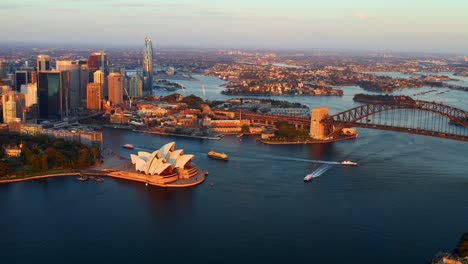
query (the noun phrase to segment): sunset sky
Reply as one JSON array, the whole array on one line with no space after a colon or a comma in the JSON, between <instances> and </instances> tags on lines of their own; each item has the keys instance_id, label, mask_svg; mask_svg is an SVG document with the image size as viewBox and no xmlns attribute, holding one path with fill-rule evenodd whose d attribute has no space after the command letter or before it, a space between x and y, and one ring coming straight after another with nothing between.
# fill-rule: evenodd
<instances>
[{"instance_id":1,"label":"sunset sky","mask_svg":"<svg viewBox=\"0 0 468 264\"><path fill-rule=\"evenodd\" d=\"M72 44L95 44L113 46L130 45L134 46L143 45L145 35L152 37L155 47L169 47L258 48L371 50L384 51L427 51L468 53L468 0L329 0L325 1L303 0L191 0L152 0L135 0L131 1L111 0L26 0L20 1L2 0L0 4L0 17L2 37L0 42L30 42Z\"/></svg>"}]
</instances>

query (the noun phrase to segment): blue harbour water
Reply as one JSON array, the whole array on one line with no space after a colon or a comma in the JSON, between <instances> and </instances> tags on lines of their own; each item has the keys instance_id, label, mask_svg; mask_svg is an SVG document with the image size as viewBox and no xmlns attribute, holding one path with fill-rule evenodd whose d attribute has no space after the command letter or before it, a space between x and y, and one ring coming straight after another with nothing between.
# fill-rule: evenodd
<instances>
[{"instance_id":1,"label":"blue harbour water","mask_svg":"<svg viewBox=\"0 0 468 264\"><path fill-rule=\"evenodd\" d=\"M359 137L355 140L319 145L274 146L261 144L252 136L243 136L242 141L231 135L219 141L159 136L115 129L104 129L104 146L124 156L140 150L150 151L170 141L176 141L176 148L183 148L186 153L195 154L194 162L199 168L210 172L205 182L196 187L184 189L166 189L128 181L107 178L101 183L91 181L81 182L71 177L22 182L0 186L0 263L158 263L166 261L173 263L370 263L423 263L438 252L452 250L463 232L468 231L468 206L466 195L468 188L468 143L436 138L375 130L358 129ZM276 98L300 102L312 107L329 106L331 114L357 106L352 100L352 94L363 92L359 87L344 87L344 97L286 97ZM219 94L222 81L201 75L199 82L184 82L186 96L192 93L212 100L221 100L229 97ZM459 90L437 95L430 93L421 96L421 100L434 100L467 110L468 94ZM334 164L319 177L307 183L303 182L303 176L324 166L319 161L337 161L350 160L360 164L352 168ZM227 152L231 159L226 162L207 158L206 153L211 150ZM428 88L403 90L396 93L411 95ZM125 143L135 144L135 150L128 150L121 147ZM204 94L201 85L202 81L206 85Z\"/></svg>"}]
</instances>

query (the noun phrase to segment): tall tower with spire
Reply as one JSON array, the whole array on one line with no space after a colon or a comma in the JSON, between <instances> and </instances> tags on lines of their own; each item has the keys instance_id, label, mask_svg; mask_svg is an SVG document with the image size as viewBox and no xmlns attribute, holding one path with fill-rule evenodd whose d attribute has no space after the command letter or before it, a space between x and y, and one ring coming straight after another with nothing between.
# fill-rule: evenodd
<instances>
[{"instance_id":1,"label":"tall tower with spire","mask_svg":"<svg viewBox=\"0 0 468 264\"><path fill-rule=\"evenodd\" d=\"M153 68L153 51L152 42L151 38L147 37L145 39L145 44L143 62L143 94L147 95L151 95L152 91Z\"/></svg>"}]
</instances>

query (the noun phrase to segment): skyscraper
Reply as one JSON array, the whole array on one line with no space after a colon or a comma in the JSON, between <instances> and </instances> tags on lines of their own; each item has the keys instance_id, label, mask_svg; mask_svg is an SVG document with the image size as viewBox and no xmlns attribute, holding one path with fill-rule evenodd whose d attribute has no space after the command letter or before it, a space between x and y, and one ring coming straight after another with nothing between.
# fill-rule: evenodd
<instances>
[{"instance_id":1,"label":"skyscraper","mask_svg":"<svg viewBox=\"0 0 468 264\"><path fill-rule=\"evenodd\" d=\"M46 71L50 70L50 56L46 55L38 55L37 60L37 70L38 72L42 71Z\"/></svg>"},{"instance_id":2,"label":"skyscraper","mask_svg":"<svg viewBox=\"0 0 468 264\"><path fill-rule=\"evenodd\" d=\"M0 80L6 78L7 76L8 68L7 70L8 65L6 61L2 59L0 59Z\"/></svg>"},{"instance_id":3,"label":"skyscraper","mask_svg":"<svg viewBox=\"0 0 468 264\"><path fill-rule=\"evenodd\" d=\"M101 89L101 96L106 97L108 96L108 90L106 86L105 88L106 82L106 80L104 72L100 70L96 70L98 71L94 72L93 77L94 83L96 83L100 85Z\"/></svg>"},{"instance_id":4,"label":"skyscraper","mask_svg":"<svg viewBox=\"0 0 468 264\"><path fill-rule=\"evenodd\" d=\"M21 86L26 84L29 83L28 77L28 73L27 71L19 70L17 71L15 71L15 76L14 74L15 80L15 84L14 89L16 92L20 92Z\"/></svg>"},{"instance_id":5,"label":"skyscraper","mask_svg":"<svg viewBox=\"0 0 468 264\"><path fill-rule=\"evenodd\" d=\"M96 83L89 83L87 86L87 109L94 110L101 110L101 100L102 96L101 93L102 90L100 84Z\"/></svg>"},{"instance_id":6,"label":"skyscraper","mask_svg":"<svg viewBox=\"0 0 468 264\"><path fill-rule=\"evenodd\" d=\"M87 63L87 59L82 59L77 61L80 67L80 98L82 102L82 103L84 106L83 102L86 100L87 94L87 85L89 82L89 72Z\"/></svg>"},{"instance_id":7,"label":"skyscraper","mask_svg":"<svg viewBox=\"0 0 468 264\"><path fill-rule=\"evenodd\" d=\"M64 96L66 97L66 101L68 102L69 110L72 111L78 108L81 102L80 97L80 80L81 82L80 73L80 66L78 61L72 60L56 60L56 70L61 72L62 71L66 71L70 72L70 88Z\"/></svg>"},{"instance_id":8,"label":"skyscraper","mask_svg":"<svg viewBox=\"0 0 468 264\"><path fill-rule=\"evenodd\" d=\"M112 105L121 104L123 103L123 94L124 80L123 76L119 73L110 73L108 77L108 92L109 96L108 100L110 101Z\"/></svg>"},{"instance_id":9,"label":"skyscraper","mask_svg":"<svg viewBox=\"0 0 468 264\"><path fill-rule=\"evenodd\" d=\"M89 82L94 82L93 77L94 72L98 70L100 70L104 72L105 76L107 76L109 72L108 67L108 62L106 53L102 51L98 52L95 52L89 55L87 60L89 75Z\"/></svg>"},{"instance_id":10,"label":"skyscraper","mask_svg":"<svg viewBox=\"0 0 468 264\"><path fill-rule=\"evenodd\" d=\"M146 37L145 40L144 56L143 61L143 93L146 95L150 95L152 91L153 66L153 53L152 40L148 37Z\"/></svg>"},{"instance_id":11,"label":"skyscraper","mask_svg":"<svg viewBox=\"0 0 468 264\"><path fill-rule=\"evenodd\" d=\"M142 95L142 80L140 76L138 75L133 75L129 78L128 83L128 90L129 96L134 97L141 97Z\"/></svg>"},{"instance_id":12,"label":"skyscraper","mask_svg":"<svg viewBox=\"0 0 468 264\"><path fill-rule=\"evenodd\" d=\"M47 120L61 120L65 117L67 112L66 105L66 100L65 95L69 85L70 75L69 71L43 71L38 73L38 79L37 86L39 102L39 118Z\"/></svg>"}]
</instances>

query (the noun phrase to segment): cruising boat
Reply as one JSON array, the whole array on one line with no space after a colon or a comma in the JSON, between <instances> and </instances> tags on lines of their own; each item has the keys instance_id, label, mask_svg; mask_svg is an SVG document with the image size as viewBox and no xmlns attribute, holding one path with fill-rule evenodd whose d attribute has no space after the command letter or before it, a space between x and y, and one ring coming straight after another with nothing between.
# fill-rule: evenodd
<instances>
[{"instance_id":1,"label":"cruising boat","mask_svg":"<svg viewBox=\"0 0 468 264\"><path fill-rule=\"evenodd\" d=\"M211 151L207 153L208 157L215 159L226 160L226 162L229 158L227 154L223 153L215 152L216 151Z\"/></svg>"},{"instance_id":2,"label":"cruising boat","mask_svg":"<svg viewBox=\"0 0 468 264\"><path fill-rule=\"evenodd\" d=\"M344 161L342 161L341 164L344 165L356 166L357 164L357 163L346 160Z\"/></svg>"},{"instance_id":3,"label":"cruising boat","mask_svg":"<svg viewBox=\"0 0 468 264\"><path fill-rule=\"evenodd\" d=\"M312 173L313 174L307 174L304 178L304 182L307 182L316 177L318 176L316 176Z\"/></svg>"},{"instance_id":4,"label":"cruising boat","mask_svg":"<svg viewBox=\"0 0 468 264\"><path fill-rule=\"evenodd\" d=\"M134 145L132 144L126 144L121 147L129 149L134 149Z\"/></svg>"}]
</instances>

